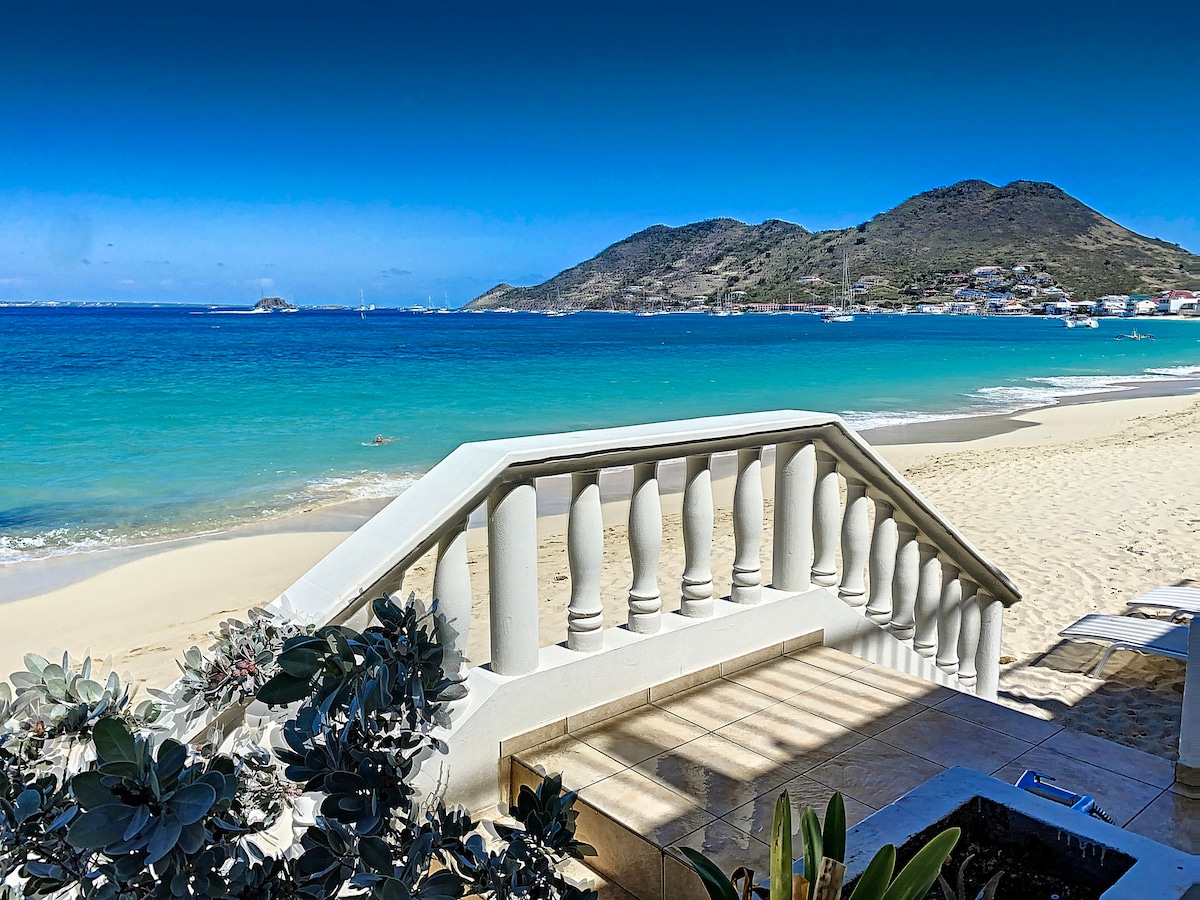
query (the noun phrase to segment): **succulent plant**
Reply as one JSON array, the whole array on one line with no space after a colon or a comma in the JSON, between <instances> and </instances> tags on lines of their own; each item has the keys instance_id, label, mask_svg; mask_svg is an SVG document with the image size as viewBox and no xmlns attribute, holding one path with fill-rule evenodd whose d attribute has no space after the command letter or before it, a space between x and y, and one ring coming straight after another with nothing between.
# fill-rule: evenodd
<instances>
[{"instance_id":1,"label":"succulent plant","mask_svg":"<svg viewBox=\"0 0 1200 900\"><path fill-rule=\"evenodd\" d=\"M0 682L0 744L28 760L39 760L45 769L53 769L62 777L77 771L88 762L88 754L80 751L95 723L105 717L124 717L135 720L147 713L147 708L130 711L131 692L114 671L102 677L95 672L92 659L87 657L76 667L65 653L59 665L31 652L24 657L25 669L10 674L11 686Z\"/></svg>"},{"instance_id":2,"label":"succulent plant","mask_svg":"<svg viewBox=\"0 0 1200 900\"><path fill-rule=\"evenodd\" d=\"M191 652L183 667L197 706L241 703L255 694L268 703L301 705L284 727L283 772L260 743L266 723L239 729L211 745L191 748L165 734L162 717L130 712L128 694L114 676L94 683L89 660L78 671L30 656L14 691L0 683L0 719L10 734L0 737L0 884L17 879L18 897L76 896L84 900L199 898L259 900L330 900L350 894L378 900L461 897L584 900L595 895L568 885L557 869L562 861L591 851L575 839L574 794L563 792L560 778L546 779L537 791L523 790L512 810L516 825L497 824L498 845L488 845L480 825L462 810L417 805L411 782L422 755L438 747L432 733L456 687L445 676L432 616L411 600L400 607L384 596L372 606L379 624L360 633L337 625L315 631L274 614L253 613L248 624L230 620L208 659ZM56 740L74 742L75 764L46 771L46 752ZM322 793L316 819L285 818L305 789ZM302 828L297 845L282 854L277 825L287 840Z\"/></svg>"},{"instance_id":3,"label":"succulent plant","mask_svg":"<svg viewBox=\"0 0 1200 900\"><path fill-rule=\"evenodd\" d=\"M229 619L221 623L217 632L211 632L215 642L205 654L196 646L188 648L180 665L181 673L180 698L190 706L188 718L192 718L206 710L217 712L250 699L279 671L276 662L277 655L289 639L313 633L314 626L289 617L286 613L263 609L253 609L248 612L246 622L236 619Z\"/></svg>"}]
</instances>

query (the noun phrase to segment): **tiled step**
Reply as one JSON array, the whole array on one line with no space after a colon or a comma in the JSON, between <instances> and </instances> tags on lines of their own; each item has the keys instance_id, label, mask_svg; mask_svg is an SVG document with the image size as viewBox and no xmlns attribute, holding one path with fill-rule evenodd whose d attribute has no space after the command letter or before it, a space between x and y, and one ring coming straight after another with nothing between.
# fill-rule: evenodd
<instances>
[{"instance_id":1,"label":"tiled step","mask_svg":"<svg viewBox=\"0 0 1200 900\"><path fill-rule=\"evenodd\" d=\"M562 773L566 787L579 791L579 836L600 852L590 865L640 900L704 897L703 890L674 847L685 846L701 850L727 872L743 864L766 876L769 833L776 798L786 788L793 804L793 827L798 831L801 811L810 804L821 812L835 789L844 793L848 823L854 824L951 765L964 765L1011 782L1025 767L1061 772L1064 785L1085 788L1123 824L1167 806L1161 798L1171 779L1169 762L1098 739L1066 732L1054 724L923 681L829 648L813 646L711 678L706 683L680 682L678 692L650 691L652 701L609 718L581 717L550 740L512 753L511 786L535 785L544 773ZM1185 838L1186 823L1181 820L1172 828ZM1162 822L1144 825L1162 831Z\"/></svg>"}]
</instances>

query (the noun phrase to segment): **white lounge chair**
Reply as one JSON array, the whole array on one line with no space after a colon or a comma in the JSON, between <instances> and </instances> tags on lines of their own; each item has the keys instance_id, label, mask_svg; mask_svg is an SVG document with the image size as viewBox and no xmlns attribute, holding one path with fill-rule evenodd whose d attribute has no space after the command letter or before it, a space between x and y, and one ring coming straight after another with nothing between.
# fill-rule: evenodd
<instances>
[{"instance_id":1,"label":"white lounge chair","mask_svg":"<svg viewBox=\"0 0 1200 900\"><path fill-rule=\"evenodd\" d=\"M1092 673L1092 677L1098 678L1113 651L1119 649L1126 649L1187 661L1188 626L1150 619L1110 615L1092 614L1084 617L1060 632L1060 636L1082 640L1111 642Z\"/></svg>"},{"instance_id":2,"label":"white lounge chair","mask_svg":"<svg viewBox=\"0 0 1200 900\"><path fill-rule=\"evenodd\" d=\"M1171 611L1170 621L1177 621L1195 615L1200 615L1200 589L1184 587L1159 587L1128 601L1127 605L1135 609L1159 609Z\"/></svg>"}]
</instances>

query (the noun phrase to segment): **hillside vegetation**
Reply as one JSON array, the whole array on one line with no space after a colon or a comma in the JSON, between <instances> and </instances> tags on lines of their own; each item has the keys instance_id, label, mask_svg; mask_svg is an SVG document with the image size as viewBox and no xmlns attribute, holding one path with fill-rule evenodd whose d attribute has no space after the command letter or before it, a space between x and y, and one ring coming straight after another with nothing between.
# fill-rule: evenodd
<instances>
[{"instance_id":1,"label":"hillside vegetation","mask_svg":"<svg viewBox=\"0 0 1200 900\"><path fill-rule=\"evenodd\" d=\"M714 302L730 291L745 291L748 302L800 302L836 299L844 253L853 279L873 276L881 281L871 291L871 300L914 298L947 285L946 276L989 265L1047 273L1055 283L1082 299L1109 294L1150 293L1172 288L1200 289L1200 257L1173 244L1141 236L1115 223L1051 184L1019 181L1000 188L982 181L966 181L918 195L854 228L816 232L776 219L752 226L732 219L714 219L674 228L659 224L630 236L542 284L523 288L501 283L469 304L471 308L515 307L623 308L644 305L652 295L671 305L702 296ZM800 281L816 274L820 283Z\"/></svg>"}]
</instances>

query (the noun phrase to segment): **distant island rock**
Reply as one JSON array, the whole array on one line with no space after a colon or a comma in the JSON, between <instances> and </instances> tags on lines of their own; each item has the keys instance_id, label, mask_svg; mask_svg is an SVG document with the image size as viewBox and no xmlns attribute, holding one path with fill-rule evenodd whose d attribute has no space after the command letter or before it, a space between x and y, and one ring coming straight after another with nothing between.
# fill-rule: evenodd
<instances>
[{"instance_id":1,"label":"distant island rock","mask_svg":"<svg viewBox=\"0 0 1200 900\"><path fill-rule=\"evenodd\" d=\"M794 224L772 219L755 226L724 217L676 227L655 225L625 239L537 286L499 284L469 303L467 309L678 309L730 299L741 303L839 302L843 258L855 283L854 297L873 303L916 303L932 295L949 296L963 290L1011 292L1020 299L1066 292L1084 300L1111 294L1153 294L1173 288L1200 290L1200 258L1177 245L1136 234L1090 208L1052 184L1018 181L1000 188L982 181L966 181L920 194L856 227L813 232Z\"/></svg>"},{"instance_id":2,"label":"distant island rock","mask_svg":"<svg viewBox=\"0 0 1200 900\"><path fill-rule=\"evenodd\" d=\"M279 297L264 297L254 305L254 309L259 310L274 311L278 310L287 311L297 310L298 307Z\"/></svg>"}]
</instances>

